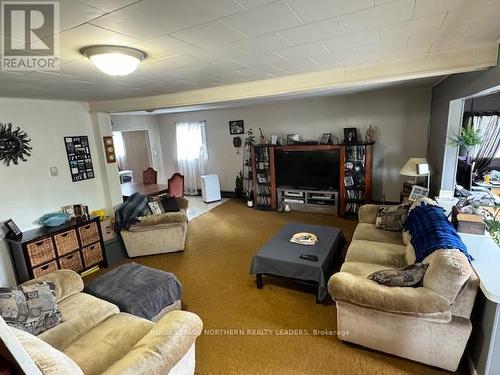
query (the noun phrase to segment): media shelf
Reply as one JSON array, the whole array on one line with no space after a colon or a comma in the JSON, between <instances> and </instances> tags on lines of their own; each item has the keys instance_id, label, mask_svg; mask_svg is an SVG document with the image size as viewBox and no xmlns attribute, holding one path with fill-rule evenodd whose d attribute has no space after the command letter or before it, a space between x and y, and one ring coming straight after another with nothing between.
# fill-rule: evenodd
<instances>
[{"instance_id":1,"label":"media shelf","mask_svg":"<svg viewBox=\"0 0 500 375\"><path fill-rule=\"evenodd\" d=\"M278 210L284 210L285 204L289 206L291 210L308 212L320 213L338 215L338 191L328 190L315 190L299 189L283 186L277 188Z\"/></svg>"},{"instance_id":2,"label":"media shelf","mask_svg":"<svg viewBox=\"0 0 500 375\"><path fill-rule=\"evenodd\" d=\"M252 146L252 168L255 172L253 175L253 183L254 207L258 209L269 210L276 209L276 191L274 171L274 146L266 144L260 144Z\"/></svg>"}]
</instances>

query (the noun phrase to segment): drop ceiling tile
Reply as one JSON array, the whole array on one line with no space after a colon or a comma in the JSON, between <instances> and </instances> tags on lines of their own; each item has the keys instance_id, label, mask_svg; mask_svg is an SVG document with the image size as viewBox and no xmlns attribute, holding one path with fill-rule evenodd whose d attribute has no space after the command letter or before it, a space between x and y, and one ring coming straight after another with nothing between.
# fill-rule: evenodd
<instances>
[{"instance_id":1,"label":"drop ceiling tile","mask_svg":"<svg viewBox=\"0 0 500 375\"><path fill-rule=\"evenodd\" d=\"M135 43L130 46L137 48L145 52L146 54L161 57L166 57L183 53L188 53L193 51L196 47L189 43L180 40L168 35L164 35L156 38L145 40Z\"/></svg>"},{"instance_id":2,"label":"drop ceiling tile","mask_svg":"<svg viewBox=\"0 0 500 375\"><path fill-rule=\"evenodd\" d=\"M380 34L382 40L386 39L390 39L417 34L431 32L438 32L442 24L445 17L446 13L439 13L434 15L396 24L389 25L380 27Z\"/></svg>"},{"instance_id":3,"label":"drop ceiling tile","mask_svg":"<svg viewBox=\"0 0 500 375\"><path fill-rule=\"evenodd\" d=\"M276 0L235 0L236 2L240 4L247 9L266 4Z\"/></svg>"},{"instance_id":4,"label":"drop ceiling tile","mask_svg":"<svg viewBox=\"0 0 500 375\"><path fill-rule=\"evenodd\" d=\"M174 37L189 43L200 45L217 45L221 43L228 43L247 37L232 29L223 23L218 21L213 21L196 26L171 34Z\"/></svg>"},{"instance_id":5,"label":"drop ceiling tile","mask_svg":"<svg viewBox=\"0 0 500 375\"><path fill-rule=\"evenodd\" d=\"M328 52L323 46L320 42L314 42L291 47L289 47L275 51L278 54L286 59L290 59L308 57L313 57L318 55L327 54Z\"/></svg>"},{"instance_id":6,"label":"drop ceiling tile","mask_svg":"<svg viewBox=\"0 0 500 375\"><path fill-rule=\"evenodd\" d=\"M416 0L415 6L414 17L417 18L426 16L441 12L459 8L469 5L474 6L477 10L481 6L486 4L489 0L438 0L440 1L432 0ZM469 16L470 14L465 15Z\"/></svg>"},{"instance_id":7,"label":"drop ceiling tile","mask_svg":"<svg viewBox=\"0 0 500 375\"><path fill-rule=\"evenodd\" d=\"M208 1L190 0L143 0L93 21L94 24L140 39L149 39L203 23L241 11L241 7L231 0L212 0Z\"/></svg>"},{"instance_id":8,"label":"drop ceiling tile","mask_svg":"<svg viewBox=\"0 0 500 375\"><path fill-rule=\"evenodd\" d=\"M102 10L106 12L110 12L141 0L78 0L81 2L91 6Z\"/></svg>"},{"instance_id":9,"label":"drop ceiling tile","mask_svg":"<svg viewBox=\"0 0 500 375\"><path fill-rule=\"evenodd\" d=\"M360 56L367 55L371 53L375 55L382 54L389 51L398 51L402 50L406 48L407 41L407 37L401 37L399 38L389 39L378 41L380 42L365 44L367 45L362 45L355 47L356 50Z\"/></svg>"},{"instance_id":10,"label":"drop ceiling tile","mask_svg":"<svg viewBox=\"0 0 500 375\"><path fill-rule=\"evenodd\" d=\"M291 46L291 44L277 34L274 33L264 35L241 40L231 43L232 46L249 54L259 53L263 52L270 51Z\"/></svg>"},{"instance_id":11,"label":"drop ceiling tile","mask_svg":"<svg viewBox=\"0 0 500 375\"><path fill-rule=\"evenodd\" d=\"M327 54L316 56L312 58L315 62L317 62L319 66L323 68L330 67L341 67L340 61L340 57L342 57L337 53L331 53ZM350 51L351 55L354 52Z\"/></svg>"},{"instance_id":12,"label":"drop ceiling tile","mask_svg":"<svg viewBox=\"0 0 500 375\"><path fill-rule=\"evenodd\" d=\"M59 2L60 6L60 31L65 30L79 25L83 23L87 22L105 14L105 11L96 8L83 3L77 0L65 0Z\"/></svg>"},{"instance_id":13,"label":"drop ceiling tile","mask_svg":"<svg viewBox=\"0 0 500 375\"><path fill-rule=\"evenodd\" d=\"M97 44L118 45L128 46L138 41L133 38L88 24L84 24L75 28L65 31L60 34L60 55L69 58L80 58L81 56L80 49L84 47Z\"/></svg>"},{"instance_id":14,"label":"drop ceiling tile","mask_svg":"<svg viewBox=\"0 0 500 375\"><path fill-rule=\"evenodd\" d=\"M277 1L268 4L247 10L241 12L225 18L223 20L225 23L249 36L253 36L265 34L296 26L303 24L296 16L286 5L283 1Z\"/></svg>"},{"instance_id":15,"label":"drop ceiling tile","mask_svg":"<svg viewBox=\"0 0 500 375\"><path fill-rule=\"evenodd\" d=\"M219 46L201 46L197 47L188 53L191 56L195 57L204 63L208 63L220 60L232 59L240 57L245 55L245 53L241 51L236 49L229 45L220 44Z\"/></svg>"},{"instance_id":16,"label":"drop ceiling tile","mask_svg":"<svg viewBox=\"0 0 500 375\"><path fill-rule=\"evenodd\" d=\"M154 60L148 63L140 64L137 70L139 72L153 74L164 72L168 72L172 71L186 67L195 65L200 64L199 60L191 56L181 54Z\"/></svg>"},{"instance_id":17,"label":"drop ceiling tile","mask_svg":"<svg viewBox=\"0 0 500 375\"><path fill-rule=\"evenodd\" d=\"M295 44L301 44L324 39L337 37L346 33L338 18L331 18L321 21L312 23L281 31L280 33L288 40Z\"/></svg>"},{"instance_id":18,"label":"drop ceiling tile","mask_svg":"<svg viewBox=\"0 0 500 375\"><path fill-rule=\"evenodd\" d=\"M263 53L240 57L235 60L247 66L252 66L260 64L267 64L273 66L277 66L287 60L272 52L265 52Z\"/></svg>"},{"instance_id":19,"label":"drop ceiling tile","mask_svg":"<svg viewBox=\"0 0 500 375\"><path fill-rule=\"evenodd\" d=\"M345 15L340 17L348 32L352 32L364 30L372 28L410 20L412 16L413 8L413 0L398 0L398 1L374 7L357 12Z\"/></svg>"},{"instance_id":20,"label":"drop ceiling tile","mask_svg":"<svg viewBox=\"0 0 500 375\"><path fill-rule=\"evenodd\" d=\"M287 0L288 3L305 23L307 23L354 12L367 8L369 8L373 6L372 0L313 0L315 1L307 0Z\"/></svg>"},{"instance_id":21,"label":"drop ceiling tile","mask_svg":"<svg viewBox=\"0 0 500 375\"><path fill-rule=\"evenodd\" d=\"M444 31L452 33L463 33L468 29L470 25L475 24L482 25L486 30L498 24L498 20L500 17L500 2L496 0L480 7L471 5L464 7L453 9L449 11L442 27Z\"/></svg>"},{"instance_id":22,"label":"drop ceiling tile","mask_svg":"<svg viewBox=\"0 0 500 375\"><path fill-rule=\"evenodd\" d=\"M346 50L353 47L370 43L376 43L379 39L378 34L376 29L368 30L356 33L348 34L347 35L329 39L324 40L324 42L327 47L331 52L338 51Z\"/></svg>"}]
</instances>

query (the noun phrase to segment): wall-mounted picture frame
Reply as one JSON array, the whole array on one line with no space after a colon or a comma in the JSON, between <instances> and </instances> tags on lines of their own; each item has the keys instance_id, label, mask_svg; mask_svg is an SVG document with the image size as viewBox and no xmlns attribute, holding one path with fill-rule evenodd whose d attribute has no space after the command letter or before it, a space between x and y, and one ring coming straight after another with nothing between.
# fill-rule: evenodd
<instances>
[{"instance_id":1,"label":"wall-mounted picture frame","mask_svg":"<svg viewBox=\"0 0 500 375\"><path fill-rule=\"evenodd\" d=\"M71 177L73 182L76 182L94 178L95 177L93 167L92 157L91 156L89 140L87 136L74 136L70 137L64 137L66 149L70 170Z\"/></svg>"},{"instance_id":2,"label":"wall-mounted picture frame","mask_svg":"<svg viewBox=\"0 0 500 375\"><path fill-rule=\"evenodd\" d=\"M18 238L23 235L22 234L21 230L19 228L12 219L8 219L4 224L7 229L7 236L10 238Z\"/></svg>"},{"instance_id":3,"label":"wall-mounted picture frame","mask_svg":"<svg viewBox=\"0 0 500 375\"><path fill-rule=\"evenodd\" d=\"M344 143L347 144L354 144L358 143L357 128L345 128L343 129L344 135Z\"/></svg>"},{"instance_id":4,"label":"wall-mounted picture frame","mask_svg":"<svg viewBox=\"0 0 500 375\"><path fill-rule=\"evenodd\" d=\"M288 145L292 145L300 141L300 136L297 134L287 134L287 143Z\"/></svg>"},{"instance_id":5,"label":"wall-mounted picture frame","mask_svg":"<svg viewBox=\"0 0 500 375\"><path fill-rule=\"evenodd\" d=\"M320 144L325 145L333 144L332 143L332 134L330 133L323 133L320 140Z\"/></svg>"},{"instance_id":6,"label":"wall-mounted picture frame","mask_svg":"<svg viewBox=\"0 0 500 375\"><path fill-rule=\"evenodd\" d=\"M242 120L232 120L234 121L229 121L229 125L230 135L233 135L244 134L244 121Z\"/></svg>"},{"instance_id":7,"label":"wall-mounted picture frame","mask_svg":"<svg viewBox=\"0 0 500 375\"><path fill-rule=\"evenodd\" d=\"M113 137L111 136L104 136L103 138L103 142L106 158L107 163L112 163L116 162L115 150L114 146Z\"/></svg>"}]
</instances>

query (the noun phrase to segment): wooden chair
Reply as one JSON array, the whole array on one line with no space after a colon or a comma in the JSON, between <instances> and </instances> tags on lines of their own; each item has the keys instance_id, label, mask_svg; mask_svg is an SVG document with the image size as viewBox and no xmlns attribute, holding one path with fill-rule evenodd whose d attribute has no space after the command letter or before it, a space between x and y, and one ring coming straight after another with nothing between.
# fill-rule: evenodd
<instances>
[{"instance_id":1,"label":"wooden chair","mask_svg":"<svg viewBox=\"0 0 500 375\"><path fill-rule=\"evenodd\" d=\"M168 179L168 186L169 194L172 198L173 197L179 198L184 196L184 176L179 173L174 173L170 179Z\"/></svg>"},{"instance_id":2,"label":"wooden chair","mask_svg":"<svg viewBox=\"0 0 500 375\"><path fill-rule=\"evenodd\" d=\"M144 172L143 170L143 183L148 185L151 184L157 184L157 171L155 171L152 167L148 167Z\"/></svg>"}]
</instances>

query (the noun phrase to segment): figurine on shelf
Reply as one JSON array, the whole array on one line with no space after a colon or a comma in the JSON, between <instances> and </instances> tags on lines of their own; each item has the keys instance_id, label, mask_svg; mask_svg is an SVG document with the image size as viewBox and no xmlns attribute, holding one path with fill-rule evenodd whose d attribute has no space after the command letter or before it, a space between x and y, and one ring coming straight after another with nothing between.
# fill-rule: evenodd
<instances>
[{"instance_id":1,"label":"figurine on shelf","mask_svg":"<svg viewBox=\"0 0 500 375\"><path fill-rule=\"evenodd\" d=\"M369 128L366 130L365 139L364 138L365 143L374 143L376 140L376 131L371 124L370 124Z\"/></svg>"},{"instance_id":2,"label":"figurine on shelf","mask_svg":"<svg viewBox=\"0 0 500 375\"><path fill-rule=\"evenodd\" d=\"M263 132L261 128L259 128L260 136L260 142L261 144L265 144L267 141L265 137L264 136Z\"/></svg>"}]
</instances>

